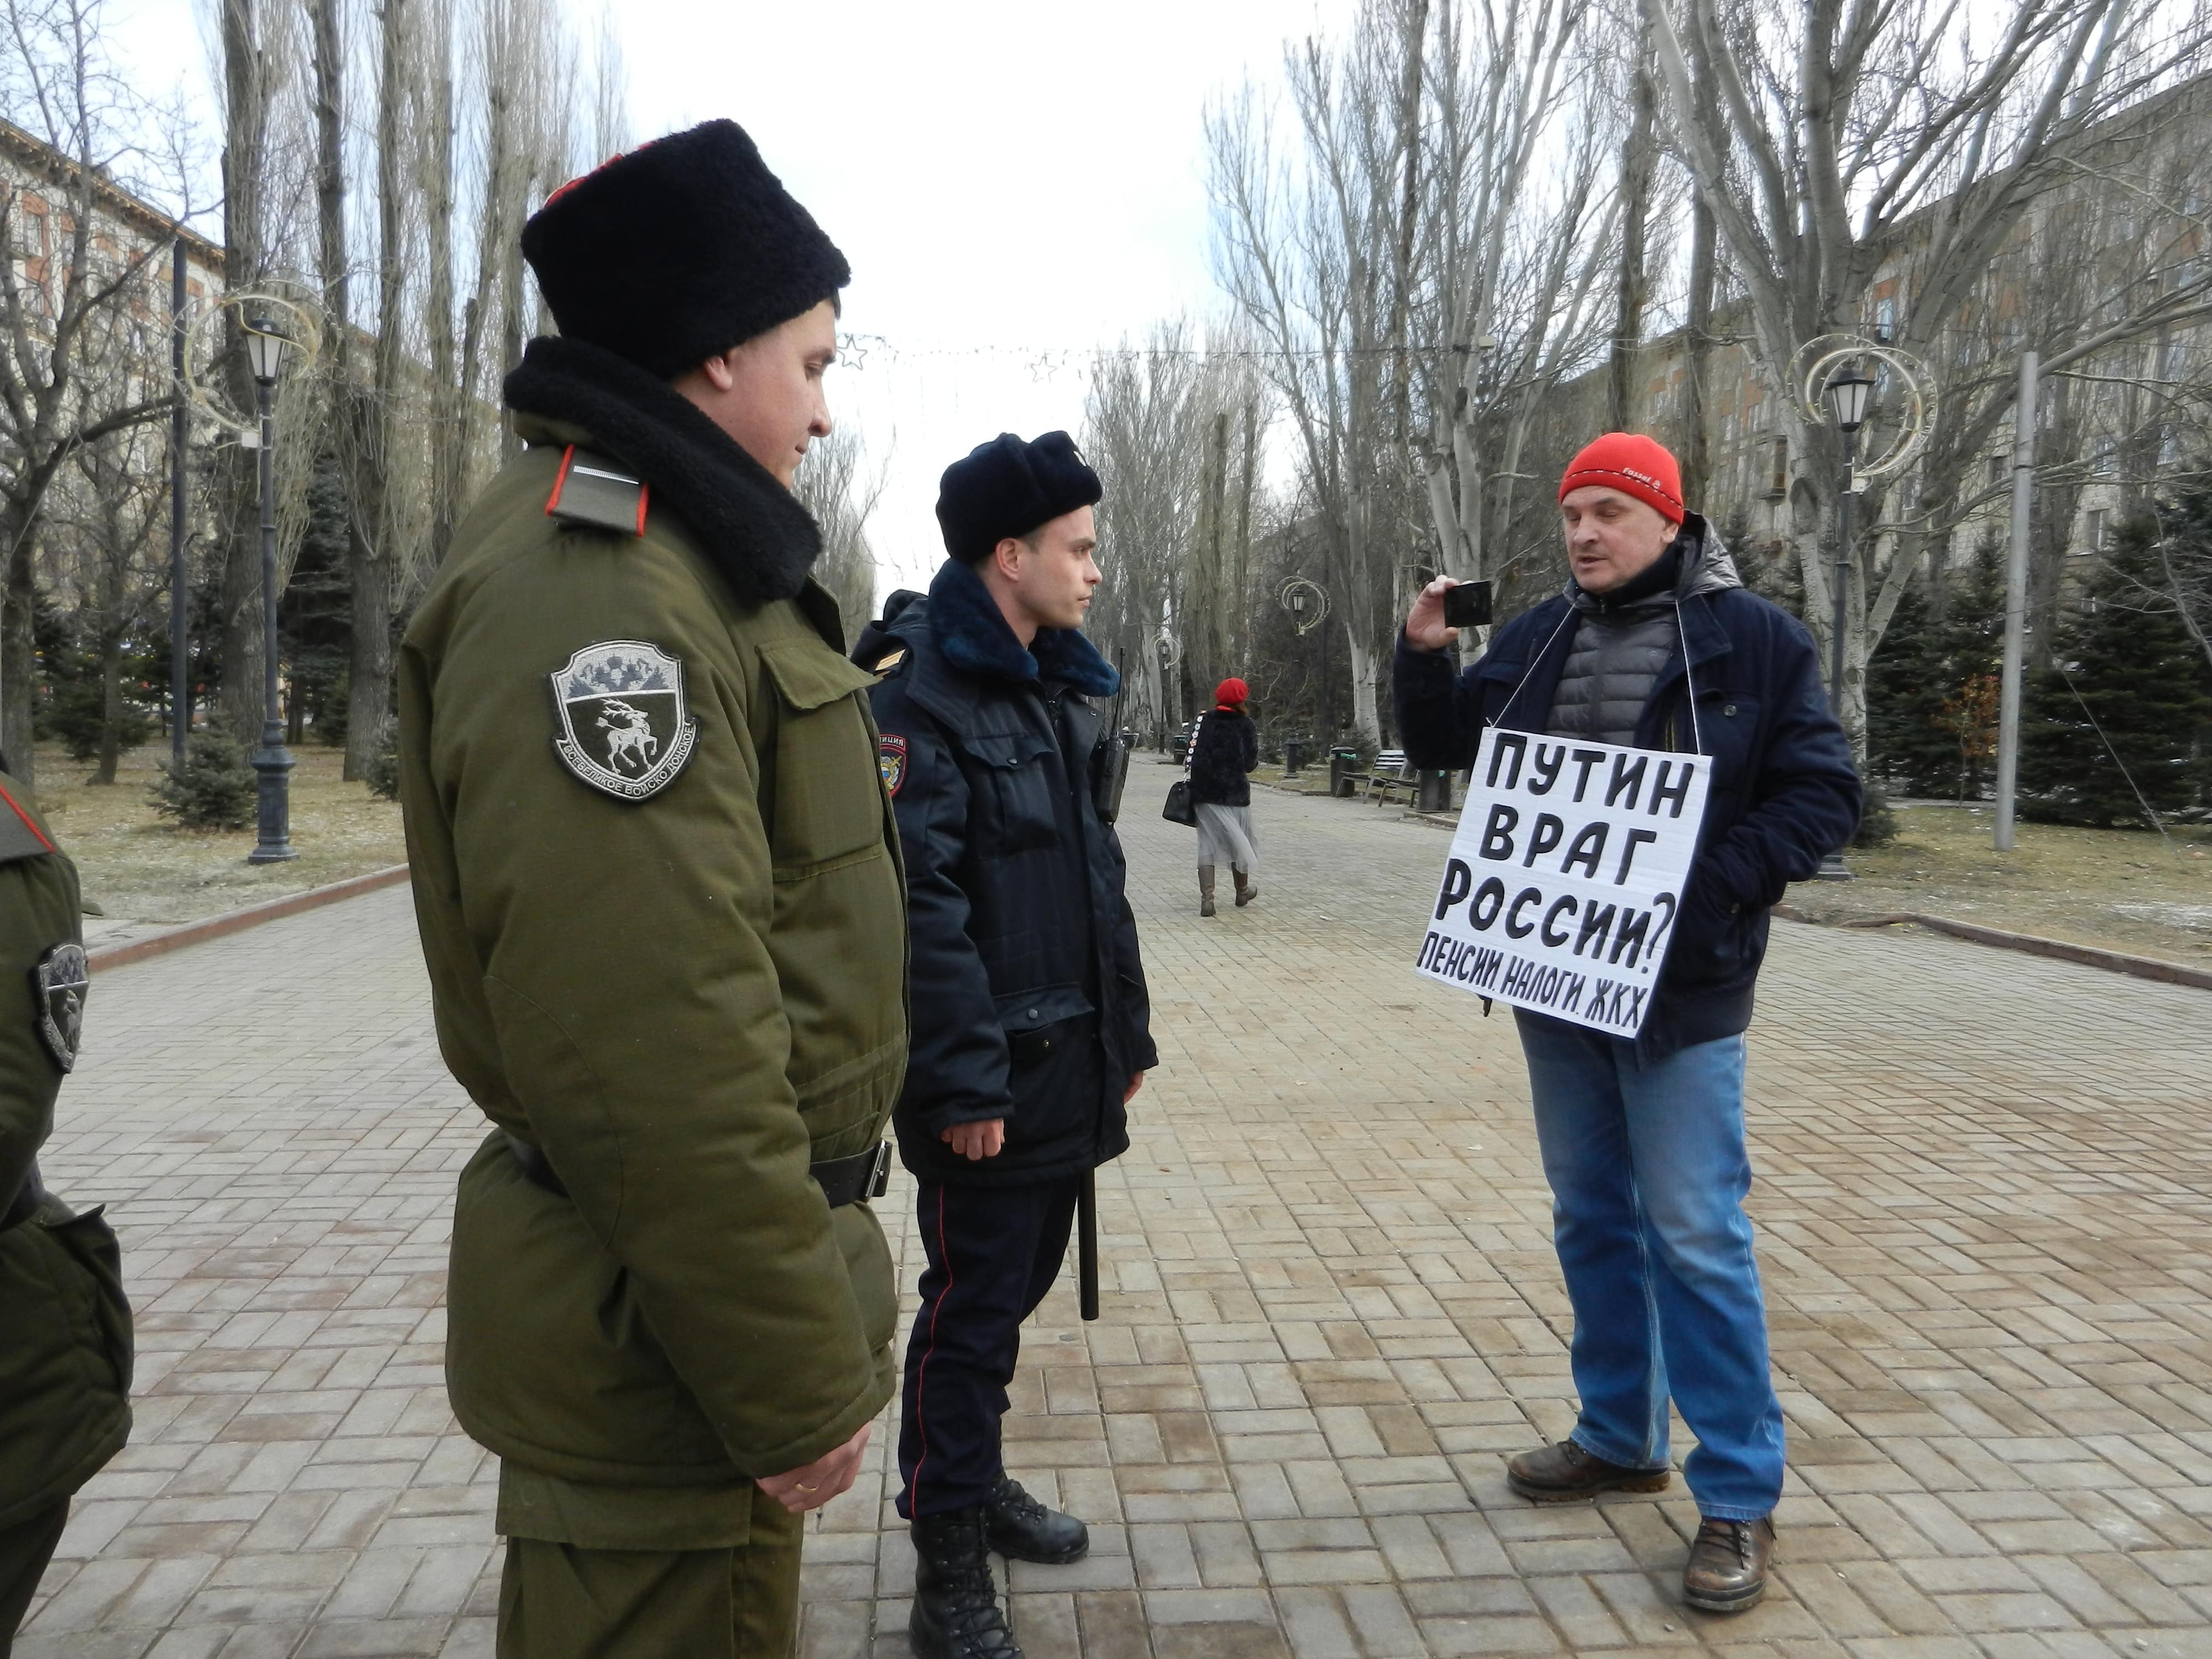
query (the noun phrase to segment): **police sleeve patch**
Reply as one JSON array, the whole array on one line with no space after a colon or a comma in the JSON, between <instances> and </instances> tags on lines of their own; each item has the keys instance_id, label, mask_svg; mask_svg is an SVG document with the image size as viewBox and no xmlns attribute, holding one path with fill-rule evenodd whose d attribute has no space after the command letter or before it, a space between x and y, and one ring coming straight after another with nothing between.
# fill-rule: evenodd
<instances>
[{"instance_id":1,"label":"police sleeve patch","mask_svg":"<svg viewBox=\"0 0 2212 1659\"><path fill-rule=\"evenodd\" d=\"M886 733L879 737L879 769L884 787L890 796L896 798L904 781L908 765L908 744L903 736Z\"/></svg>"},{"instance_id":2,"label":"police sleeve patch","mask_svg":"<svg viewBox=\"0 0 2212 1659\"><path fill-rule=\"evenodd\" d=\"M88 957L82 945L65 942L49 950L33 969L32 976L38 1016L38 1034L58 1068L66 1074L73 1069L79 1050L84 1003L89 987Z\"/></svg>"},{"instance_id":3,"label":"police sleeve patch","mask_svg":"<svg viewBox=\"0 0 2212 1659\"><path fill-rule=\"evenodd\" d=\"M888 675L903 661L908 653L904 647L899 647L886 654L875 664L872 672L879 678Z\"/></svg>"},{"instance_id":4,"label":"police sleeve patch","mask_svg":"<svg viewBox=\"0 0 2212 1659\"><path fill-rule=\"evenodd\" d=\"M557 724L552 744L562 763L583 782L617 799L640 803L665 790L685 768L696 744L696 722L689 715L680 659L647 642L613 640L585 647L550 676Z\"/></svg>"}]
</instances>

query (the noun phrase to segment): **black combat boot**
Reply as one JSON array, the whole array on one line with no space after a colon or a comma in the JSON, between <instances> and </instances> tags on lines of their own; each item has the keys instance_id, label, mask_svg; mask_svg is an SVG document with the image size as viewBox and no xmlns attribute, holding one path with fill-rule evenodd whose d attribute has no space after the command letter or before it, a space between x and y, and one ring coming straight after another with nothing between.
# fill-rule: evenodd
<instances>
[{"instance_id":1,"label":"black combat boot","mask_svg":"<svg viewBox=\"0 0 2212 1659\"><path fill-rule=\"evenodd\" d=\"M988 1547L1011 1559L1043 1565L1067 1565L1081 1560L1088 1553L1088 1528L1079 1519L1048 1508L1004 1473L982 1504Z\"/></svg>"},{"instance_id":2,"label":"black combat boot","mask_svg":"<svg viewBox=\"0 0 2212 1659\"><path fill-rule=\"evenodd\" d=\"M1005 1621L988 1559L983 1508L977 1507L915 1519L910 1528L916 1555L915 1591L909 1623L909 1642L915 1659L1024 1659Z\"/></svg>"}]
</instances>

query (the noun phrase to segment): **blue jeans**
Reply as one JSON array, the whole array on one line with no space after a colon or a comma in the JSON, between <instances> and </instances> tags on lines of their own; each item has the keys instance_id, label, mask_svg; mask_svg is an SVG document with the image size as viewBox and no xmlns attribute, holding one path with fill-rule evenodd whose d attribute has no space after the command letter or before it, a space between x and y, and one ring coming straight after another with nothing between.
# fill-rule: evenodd
<instances>
[{"instance_id":1,"label":"blue jeans","mask_svg":"<svg viewBox=\"0 0 2212 1659\"><path fill-rule=\"evenodd\" d=\"M1783 1418L1771 1378L1766 1326L1751 1225L1741 1205L1752 1182L1743 1121L1744 1037L1737 1036L1691 1046L1649 1066L1639 1064L1632 1044L1588 1029L1516 1013L1530 1077L1542 1161L1554 1198L1555 1243L1576 1319L1571 1365L1581 1406L1573 1441L1604 1461L1642 1469L1668 1466L1669 1395L1699 1443L1685 1463L1685 1476L1705 1517L1751 1521L1771 1514L1781 1496L1784 1460Z\"/></svg>"}]
</instances>

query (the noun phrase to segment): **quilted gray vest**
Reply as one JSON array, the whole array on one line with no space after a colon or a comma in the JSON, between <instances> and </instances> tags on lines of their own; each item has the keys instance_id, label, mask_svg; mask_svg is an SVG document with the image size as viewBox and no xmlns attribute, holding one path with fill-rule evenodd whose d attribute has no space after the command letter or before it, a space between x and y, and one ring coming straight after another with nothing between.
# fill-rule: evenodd
<instances>
[{"instance_id":1,"label":"quilted gray vest","mask_svg":"<svg viewBox=\"0 0 2212 1659\"><path fill-rule=\"evenodd\" d=\"M1571 587L1577 623L1547 720L1547 734L1624 745L1632 744L1638 719L1659 677L1681 648L1677 604L1682 599L1741 585L1721 540L1701 519L1693 514L1685 526L1685 544L1680 558L1681 573L1672 590L1643 596L1620 606Z\"/></svg>"}]
</instances>

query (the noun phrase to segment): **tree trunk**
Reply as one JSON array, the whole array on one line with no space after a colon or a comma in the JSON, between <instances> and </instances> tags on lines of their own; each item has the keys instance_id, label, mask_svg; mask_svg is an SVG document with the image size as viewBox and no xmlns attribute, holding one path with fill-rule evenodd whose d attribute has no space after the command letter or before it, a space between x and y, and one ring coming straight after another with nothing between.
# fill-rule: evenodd
<instances>
[{"instance_id":1,"label":"tree trunk","mask_svg":"<svg viewBox=\"0 0 2212 1659\"><path fill-rule=\"evenodd\" d=\"M439 3L429 9L421 36L427 106L417 125L426 146L422 168L428 265L423 324L428 348L432 407L432 506L428 556L432 569L443 562L467 494L472 453L465 441L461 408L465 392L457 378L453 227L454 202L453 46L451 7Z\"/></svg>"},{"instance_id":2,"label":"tree trunk","mask_svg":"<svg viewBox=\"0 0 2212 1659\"><path fill-rule=\"evenodd\" d=\"M1352 704L1352 722L1354 732L1367 742L1379 745L1381 734L1376 670L1377 655L1362 639L1358 631L1346 626Z\"/></svg>"},{"instance_id":3,"label":"tree trunk","mask_svg":"<svg viewBox=\"0 0 2212 1659\"><path fill-rule=\"evenodd\" d=\"M1621 188L1624 203L1624 229L1618 286L1616 320L1611 348L1607 387L1607 424L1612 431L1632 431L1639 425L1641 404L1634 380L1648 291L1646 240L1657 159L1656 133L1657 88L1650 65L1649 23L1639 38L1634 75L1632 122L1622 153Z\"/></svg>"},{"instance_id":4,"label":"tree trunk","mask_svg":"<svg viewBox=\"0 0 2212 1659\"><path fill-rule=\"evenodd\" d=\"M1711 329L1716 276L1716 226L1712 210L1692 186L1692 244L1686 319L1687 359L1681 469L1685 502L1695 510L1704 511L1711 486L1711 456L1705 396L1712 345Z\"/></svg>"},{"instance_id":5,"label":"tree trunk","mask_svg":"<svg viewBox=\"0 0 2212 1659\"><path fill-rule=\"evenodd\" d=\"M225 284L229 292L250 291L264 272L259 204L267 154L268 67L259 46L259 0L221 0L220 28L226 95L224 180ZM262 715L262 623L259 561L258 467L255 453L241 445L231 447L219 490L223 547L218 700L221 718L240 738L250 739ZM241 410L253 408L254 389L235 313L226 325L224 376L231 399Z\"/></svg>"},{"instance_id":6,"label":"tree trunk","mask_svg":"<svg viewBox=\"0 0 2212 1659\"><path fill-rule=\"evenodd\" d=\"M121 634L111 627L101 631L99 672L102 696L102 720L94 774L88 781L94 785L111 786L115 784L119 757L119 732L125 712L121 685L123 656Z\"/></svg>"},{"instance_id":7,"label":"tree trunk","mask_svg":"<svg viewBox=\"0 0 2212 1659\"><path fill-rule=\"evenodd\" d=\"M379 300L375 398L356 398L354 421L358 461L356 520L348 544L351 626L344 778L362 780L383 746L390 720L394 554L392 519L386 502L393 439L401 419L404 391L402 252L405 198L403 154L408 55L408 0L384 0L377 139L379 166Z\"/></svg>"},{"instance_id":8,"label":"tree trunk","mask_svg":"<svg viewBox=\"0 0 2212 1659\"><path fill-rule=\"evenodd\" d=\"M11 500L0 507L0 532L10 550L4 567L4 593L0 593L0 752L4 752L11 774L27 787L35 786L35 757L33 750L35 667L33 621L34 599L33 559L40 536L40 514Z\"/></svg>"}]
</instances>

